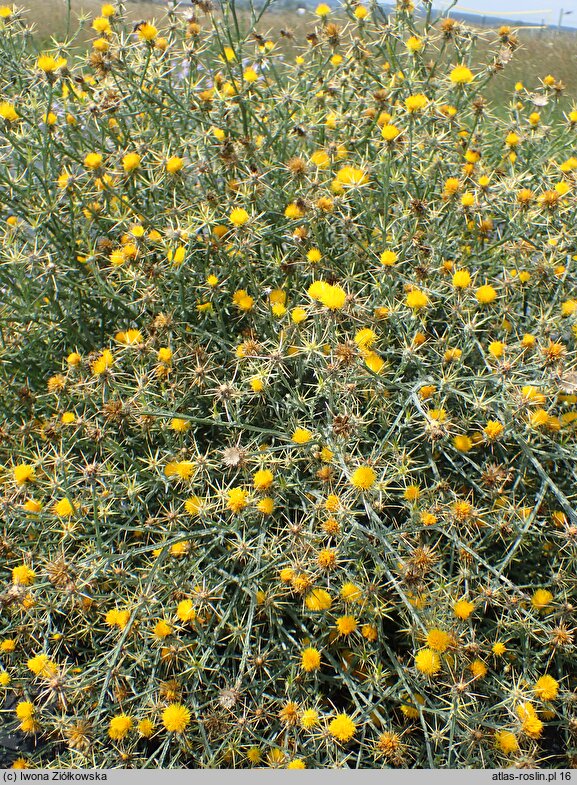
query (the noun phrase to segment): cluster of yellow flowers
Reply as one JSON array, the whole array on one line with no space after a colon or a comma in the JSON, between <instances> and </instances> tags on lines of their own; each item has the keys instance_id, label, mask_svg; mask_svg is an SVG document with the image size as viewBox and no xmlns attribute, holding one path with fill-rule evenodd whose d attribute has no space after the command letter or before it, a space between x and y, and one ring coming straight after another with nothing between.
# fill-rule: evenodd
<instances>
[{"instance_id":1,"label":"cluster of yellow flowers","mask_svg":"<svg viewBox=\"0 0 577 785\"><path fill-rule=\"evenodd\" d=\"M488 64L476 62L472 32L448 17L421 19L407 0L388 19L372 5L317 6L303 50L290 58L279 41L237 30L234 3L217 14L200 1L191 12L129 26L116 4L105 4L91 26L93 41L83 63L69 45L34 57L26 50L23 14L0 8L1 48L11 66L0 75L0 222L2 287L12 295L1 312L0 473L4 519L0 548L0 702L24 750L16 766L398 767L576 765L575 647L577 336L575 212L577 115L554 76L529 91L521 85L497 117L482 96L516 47L512 32L499 30Z\"/></svg>"}]
</instances>

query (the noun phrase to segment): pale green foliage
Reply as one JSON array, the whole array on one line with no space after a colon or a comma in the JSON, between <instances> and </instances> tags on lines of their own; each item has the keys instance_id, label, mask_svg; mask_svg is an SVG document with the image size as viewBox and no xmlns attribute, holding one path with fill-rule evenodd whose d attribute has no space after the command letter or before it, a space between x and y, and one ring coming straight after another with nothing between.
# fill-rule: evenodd
<instances>
[{"instance_id":1,"label":"pale green foliage","mask_svg":"<svg viewBox=\"0 0 577 785\"><path fill-rule=\"evenodd\" d=\"M311 41L297 62L243 32L232 5L217 17L199 7L193 17L177 13L135 33L116 12L84 64L35 58L27 52L19 16L6 19L0 45L4 135L0 143L2 500L0 651L6 727L20 734L25 758L42 766L284 767L296 759L310 767L501 767L509 764L566 767L575 764L574 619L577 518L575 510L576 332L574 159L577 117L555 79L532 96L519 88L505 120L496 119L481 99L513 48L508 33L496 38L486 64L475 56L473 33L433 17L418 26L407 9L388 20L373 6L362 22L346 7L346 29L310 18ZM412 54L404 42L418 33L425 45ZM169 733L162 721L169 715L185 732Z\"/></svg>"}]
</instances>

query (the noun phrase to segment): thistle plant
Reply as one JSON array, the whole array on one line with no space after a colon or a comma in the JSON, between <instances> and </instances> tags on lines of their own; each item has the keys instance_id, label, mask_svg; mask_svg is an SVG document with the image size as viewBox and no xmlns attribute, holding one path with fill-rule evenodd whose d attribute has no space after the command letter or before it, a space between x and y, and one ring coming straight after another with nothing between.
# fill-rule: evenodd
<instances>
[{"instance_id":1,"label":"thistle plant","mask_svg":"<svg viewBox=\"0 0 577 785\"><path fill-rule=\"evenodd\" d=\"M33 53L24 10L1 7L0 69L1 483L0 703L3 726L19 739L20 751L6 758L15 767L539 767L571 767L577 759L575 658L577 315L575 220L577 112L553 75L515 91L498 114L482 96L515 54L514 31L485 32L491 55L481 63L475 51L480 32L405 0L389 15L375 4L318 5L303 44L267 32L267 10L197 2L192 11L172 6L163 18L128 25L122 3L106 4L92 25L91 51L80 55L74 38Z\"/></svg>"}]
</instances>

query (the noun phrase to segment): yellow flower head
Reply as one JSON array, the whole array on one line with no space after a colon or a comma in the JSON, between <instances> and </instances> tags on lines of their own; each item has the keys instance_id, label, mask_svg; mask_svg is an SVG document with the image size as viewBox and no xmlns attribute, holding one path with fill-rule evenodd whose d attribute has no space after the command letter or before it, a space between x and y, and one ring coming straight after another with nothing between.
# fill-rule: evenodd
<instances>
[{"instance_id":1,"label":"yellow flower head","mask_svg":"<svg viewBox=\"0 0 577 785\"><path fill-rule=\"evenodd\" d=\"M340 596L343 601L350 603L359 602L362 598L362 590L355 584L351 582L346 582L341 588L340 592Z\"/></svg>"},{"instance_id":2,"label":"yellow flower head","mask_svg":"<svg viewBox=\"0 0 577 785\"><path fill-rule=\"evenodd\" d=\"M340 635L347 636L353 633L357 628L357 622L355 617L348 615L337 617L336 624L337 631Z\"/></svg>"},{"instance_id":3,"label":"yellow flower head","mask_svg":"<svg viewBox=\"0 0 577 785\"><path fill-rule=\"evenodd\" d=\"M253 67L249 67L244 70L243 74L243 78L249 85L259 80L258 73Z\"/></svg>"},{"instance_id":4,"label":"yellow flower head","mask_svg":"<svg viewBox=\"0 0 577 785\"><path fill-rule=\"evenodd\" d=\"M155 625L153 629L153 635L159 639L163 639L171 635L173 630L171 626L164 620L159 620Z\"/></svg>"},{"instance_id":5,"label":"yellow flower head","mask_svg":"<svg viewBox=\"0 0 577 785\"><path fill-rule=\"evenodd\" d=\"M377 339L377 336L375 332L369 328L364 328L356 332L354 337L354 341L360 349L365 350L369 348L374 344Z\"/></svg>"},{"instance_id":6,"label":"yellow flower head","mask_svg":"<svg viewBox=\"0 0 577 785\"><path fill-rule=\"evenodd\" d=\"M415 667L422 673L428 676L432 676L439 672L441 668L441 661L438 653L432 649L428 648L424 648L417 653L415 657Z\"/></svg>"},{"instance_id":7,"label":"yellow flower head","mask_svg":"<svg viewBox=\"0 0 577 785\"><path fill-rule=\"evenodd\" d=\"M122 740L127 736L133 725L133 719L129 715L123 714L119 714L112 718L109 723L108 734L112 740Z\"/></svg>"},{"instance_id":8,"label":"yellow flower head","mask_svg":"<svg viewBox=\"0 0 577 785\"><path fill-rule=\"evenodd\" d=\"M178 433L184 433L190 429L190 422L181 418L176 417L171 419L170 428L174 431Z\"/></svg>"},{"instance_id":9,"label":"yellow flower head","mask_svg":"<svg viewBox=\"0 0 577 785\"><path fill-rule=\"evenodd\" d=\"M173 353L171 349L167 347L163 347L158 350L157 357L159 362L166 364L171 364L172 360Z\"/></svg>"},{"instance_id":10,"label":"yellow flower head","mask_svg":"<svg viewBox=\"0 0 577 785\"><path fill-rule=\"evenodd\" d=\"M345 188L355 188L366 184L369 182L369 178L367 174L364 170L350 166L345 166L338 171L336 177L338 184Z\"/></svg>"},{"instance_id":11,"label":"yellow flower head","mask_svg":"<svg viewBox=\"0 0 577 785\"><path fill-rule=\"evenodd\" d=\"M311 440L312 436L312 432L307 429L298 427L293 433L291 438L294 443L300 445L305 444Z\"/></svg>"},{"instance_id":12,"label":"yellow flower head","mask_svg":"<svg viewBox=\"0 0 577 785\"><path fill-rule=\"evenodd\" d=\"M319 715L317 711L313 709L308 709L303 712L300 719L300 724L302 728L306 730L310 730L315 727L319 724Z\"/></svg>"},{"instance_id":13,"label":"yellow flower head","mask_svg":"<svg viewBox=\"0 0 577 785\"><path fill-rule=\"evenodd\" d=\"M376 480L376 473L372 467L368 466L359 466L353 473L350 480L351 484L356 488L363 490L367 490L372 487Z\"/></svg>"},{"instance_id":14,"label":"yellow flower head","mask_svg":"<svg viewBox=\"0 0 577 785\"><path fill-rule=\"evenodd\" d=\"M157 35L158 31L156 27L151 23L147 22L143 22L137 26L137 34L140 39L148 43L153 42Z\"/></svg>"},{"instance_id":15,"label":"yellow flower head","mask_svg":"<svg viewBox=\"0 0 577 785\"><path fill-rule=\"evenodd\" d=\"M258 511L265 515L271 515L275 508L275 504L273 499L269 497L264 497L257 503L256 507Z\"/></svg>"},{"instance_id":16,"label":"yellow flower head","mask_svg":"<svg viewBox=\"0 0 577 785\"><path fill-rule=\"evenodd\" d=\"M32 465L23 463L15 466L13 470L13 474L16 484L21 486L31 482L35 479L35 470Z\"/></svg>"},{"instance_id":17,"label":"yellow flower head","mask_svg":"<svg viewBox=\"0 0 577 785\"><path fill-rule=\"evenodd\" d=\"M163 710L162 721L163 725L168 732L175 733L183 733L190 722L191 716L189 709L182 705L177 703L173 703Z\"/></svg>"},{"instance_id":18,"label":"yellow flower head","mask_svg":"<svg viewBox=\"0 0 577 785\"><path fill-rule=\"evenodd\" d=\"M41 654L31 658L27 662L27 666L30 671L36 675L47 678L53 677L57 672L57 665L53 662L50 659L47 654Z\"/></svg>"},{"instance_id":19,"label":"yellow flower head","mask_svg":"<svg viewBox=\"0 0 577 785\"><path fill-rule=\"evenodd\" d=\"M166 171L170 174L176 174L183 170L184 164L184 159L180 157L176 156L172 156L167 160L165 165Z\"/></svg>"},{"instance_id":20,"label":"yellow flower head","mask_svg":"<svg viewBox=\"0 0 577 785\"><path fill-rule=\"evenodd\" d=\"M497 293L495 289L490 285L483 285L476 290L475 294L477 301L481 304L489 304L495 301L497 297Z\"/></svg>"},{"instance_id":21,"label":"yellow flower head","mask_svg":"<svg viewBox=\"0 0 577 785\"><path fill-rule=\"evenodd\" d=\"M520 141L519 136L514 132L510 132L506 137L505 142L508 147L513 148L517 147Z\"/></svg>"},{"instance_id":22,"label":"yellow flower head","mask_svg":"<svg viewBox=\"0 0 577 785\"><path fill-rule=\"evenodd\" d=\"M291 320L296 324L300 324L306 320L308 315L307 310L301 307L297 307L291 310Z\"/></svg>"},{"instance_id":23,"label":"yellow flower head","mask_svg":"<svg viewBox=\"0 0 577 785\"><path fill-rule=\"evenodd\" d=\"M481 659L475 659L468 666L474 678L479 679L484 678L489 670L486 665Z\"/></svg>"},{"instance_id":24,"label":"yellow flower head","mask_svg":"<svg viewBox=\"0 0 577 785\"><path fill-rule=\"evenodd\" d=\"M248 222L250 217L248 212L243 208L236 208L232 210L229 216L230 222L236 227L240 227L244 225Z\"/></svg>"},{"instance_id":25,"label":"yellow flower head","mask_svg":"<svg viewBox=\"0 0 577 785\"><path fill-rule=\"evenodd\" d=\"M417 36L412 36L404 43L408 51L414 54L420 52L424 47L425 43L422 39Z\"/></svg>"},{"instance_id":26,"label":"yellow flower head","mask_svg":"<svg viewBox=\"0 0 577 785\"><path fill-rule=\"evenodd\" d=\"M453 287L461 289L468 287L471 283L471 277L470 273L466 270L459 270L454 273L453 278Z\"/></svg>"},{"instance_id":27,"label":"yellow flower head","mask_svg":"<svg viewBox=\"0 0 577 785\"><path fill-rule=\"evenodd\" d=\"M425 293L417 289L413 289L406 295L406 306L416 311L426 308L429 303L429 297Z\"/></svg>"},{"instance_id":28,"label":"yellow flower head","mask_svg":"<svg viewBox=\"0 0 577 785\"><path fill-rule=\"evenodd\" d=\"M474 76L470 69L464 65L461 65L454 67L450 74L450 81L454 84L460 85L467 84L473 81Z\"/></svg>"},{"instance_id":29,"label":"yellow flower head","mask_svg":"<svg viewBox=\"0 0 577 785\"><path fill-rule=\"evenodd\" d=\"M196 619L197 614L192 600L186 599L179 602L177 608L176 614L178 619L183 623L187 623L192 622Z\"/></svg>"},{"instance_id":30,"label":"yellow flower head","mask_svg":"<svg viewBox=\"0 0 577 785\"><path fill-rule=\"evenodd\" d=\"M128 173L132 172L137 169L140 165L141 161L141 156L136 153L129 153L122 157L122 164L124 171Z\"/></svg>"},{"instance_id":31,"label":"yellow flower head","mask_svg":"<svg viewBox=\"0 0 577 785\"><path fill-rule=\"evenodd\" d=\"M510 755L519 751L519 745L515 734L510 731L503 730L495 732L495 743L498 749L505 755Z\"/></svg>"},{"instance_id":32,"label":"yellow flower head","mask_svg":"<svg viewBox=\"0 0 577 785\"><path fill-rule=\"evenodd\" d=\"M248 505L248 492L241 488L231 488L227 493L227 508L234 513L240 512Z\"/></svg>"},{"instance_id":33,"label":"yellow flower head","mask_svg":"<svg viewBox=\"0 0 577 785\"><path fill-rule=\"evenodd\" d=\"M34 583L36 573L26 565L20 565L12 568L12 583L15 585L28 586Z\"/></svg>"},{"instance_id":34,"label":"yellow flower head","mask_svg":"<svg viewBox=\"0 0 577 785\"><path fill-rule=\"evenodd\" d=\"M93 152L86 155L84 159L84 167L91 170L95 170L101 167L103 162L103 157L101 154Z\"/></svg>"},{"instance_id":35,"label":"yellow flower head","mask_svg":"<svg viewBox=\"0 0 577 785\"><path fill-rule=\"evenodd\" d=\"M308 610L315 611L329 610L332 604L332 599L328 592L322 589L313 589L307 596L305 599L305 604Z\"/></svg>"},{"instance_id":36,"label":"yellow flower head","mask_svg":"<svg viewBox=\"0 0 577 785\"><path fill-rule=\"evenodd\" d=\"M437 652L444 653L451 644L452 640L452 636L448 633L436 628L432 628L427 634L426 641L429 648Z\"/></svg>"},{"instance_id":37,"label":"yellow flower head","mask_svg":"<svg viewBox=\"0 0 577 785\"><path fill-rule=\"evenodd\" d=\"M314 152L311 156L310 160L313 165L321 169L325 169L329 167L330 163L330 157L325 150L320 149Z\"/></svg>"},{"instance_id":38,"label":"yellow flower head","mask_svg":"<svg viewBox=\"0 0 577 785\"><path fill-rule=\"evenodd\" d=\"M5 102L0 102L0 117L8 122L14 122L19 119L19 115L15 108L15 106L11 103L3 101Z\"/></svg>"},{"instance_id":39,"label":"yellow flower head","mask_svg":"<svg viewBox=\"0 0 577 785\"><path fill-rule=\"evenodd\" d=\"M381 131L381 135L384 141L388 143L393 143L401 134L401 130L395 125L387 122L382 125Z\"/></svg>"},{"instance_id":40,"label":"yellow flower head","mask_svg":"<svg viewBox=\"0 0 577 785\"><path fill-rule=\"evenodd\" d=\"M345 713L338 714L329 724L328 730L332 737L341 742L345 743L351 740L354 736L356 729L356 725L352 719Z\"/></svg>"},{"instance_id":41,"label":"yellow flower head","mask_svg":"<svg viewBox=\"0 0 577 785\"><path fill-rule=\"evenodd\" d=\"M484 430L485 435L489 441L496 441L502 435L505 430L503 424L498 421L494 420L487 421L487 423L483 430Z\"/></svg>"},{"instance_id":42,"label":"yellow flower head","mask_svg":"<svg viewBox=\"0 0 577 785\"><path fill-rule=\"evenodd\" d=\"M167 464L165 468L164 473L167 478L176 477L182 480L189 480L194 474L196 470L195 464L190 461L172 461Z\"/></svg>"},{"instance_id":43,"label":"yellow flower head","mask_svg":"<svg viewBox=\"0 0 577 785\"><path fill-rule=\"evenodd\" d=\"M127 609L119 609L115 608L108 611L105 616L105 623L110 627L117 627L122 630L126 627L130 619L130 611Z\"/></svg>"},{"instance_id":44,"label":"yellow flower head","mask_svg":"<svg viewBox=\"0 0 577 785\"><path fill-rule=\"evenodd\" d=\"M460 452L466 453L470 451L473 447L473 441L468 435L462 434L454 437L453 442L454 447Z\"/></svg>"},{"instance_id":45,"label":"yellow flower head","mask_svg":"<svg viewBox=\"0 0 577 785\"><path fill-rule=\"evenodd\" d=\"M534 593L532 597L531 602L534 608L538 610L546 610L553 600L553 594L549 591L545 589L537 589Z\"/></svg>"},{"instance_id":46,"label":"yellow flower head","mask_svg":"<svg viewBox=\"0 0 577 785\"><path fill-rule=\"evenodd\" d=\"M535 739L539 739L542 733L543 727L543 722L538 718L534 707L530 702L526 702L517 706L516 711L517 715L522 722L521 728L524 733L531 738Z\"/></svg>"},{"instance_id":47,"label":"yellow flower head","mask_svg":"<svg viewBox=\"0 0 577 785\"><path fill-rule=\"evenodd\" d=\"M453 611L456 616L462 620L466 620L472 614L475 609L475 605L467 600L462 599L454 603L453 607Z\"/></svg>"},{"instance_id":48,"label":"yellow flower head","mask_svg":"<svg viewBox=\"0 0 577 785\"><path fill-rule=\"evenodd\" d=\"M65 58L55 58L50 55L43 54L38 57L37 64L37 68L47 74L51 74L66 66L67 62Z\"/></svg>"},{"instance_id":49,"label":"yellow flower head","mask_svg":"<svg viewBox=\"0 0 577 785\"><path fill-rule=\"evenodd\" d=\"M430 100L423 94L416 94L408 97L405 101L405 107L408 112L412 114L419 112L426 108Z\"/></svg>"},{"instance_id":50,"label":"yellow flower head","mask_svg":"<svg viewBox=\"0 0 577 785\"><path fill-rule=\"evenodd\" d=\"M54 504L53 509L54 514L60 517L71 517L75 512L74 506L68 498L65 497L60 500Z\"/></svg>"},{"instance_id":51,"label":"yellow flower head","mask_svg":"<svg viewBox=\"0 0 577 785\"><path fill-rule=\"evenodd\" d=\"M315 671L320 668L321 660L320 652L315 647L306 647L301 654L301 666L304 671L309 672Z\"/></svg>"},{"instance_id":52,"label":"yellow flower head","mask_svg":"<svg viewBox=\"0 0 577 785\"><path fill-rule=\"evenodd\" d=\"M347 296L344 289L337 285L333 285L323 282L316 282L316 284L311 285L308 291L309 295L318 301L329 310L339 310L345 306Z\"/></svg>"},{"instance_id":53,"label":"yellow flower head","mask_svg":"<svg viewBox=\"0 0 577 785\"><path fill-rule=\"evenodd\" d=\"M153 723L149 718L145 718L140 720L137 727L139 734L144 738L149 738L153 735L155 728Z\"/></svg>"},{"instance_id":54,"label":"yellow flower head","mask_svg":"<svg viewBox=\"0 0 577 785\"><path fill-rule=\"evenodd\" d=\"M102 35L109 35L112 31L112 29L108 18L103 16L94 19L92 24L92 28L97 32Z\"/></svg>"},{"instance_id":55,"label":"yellow flower head","mask_svg":"<svg viewBox=\"0 0 577 785\"><path fill-rule=\"evenodd\" d=\"M538 679L533 688L536 696L542 700L547 701L551 701L556 699L559 691L559 684L551 675L544 675Z\"/></svg>"},{"instance_id":56,"label":"yellow flower head","mask_svg":"<svg viewBox=\"0 0 577 785\"><path fill-rule=\"evenodd\" d=\"M33 703L29 701L20 701L17 705L15 711L17 716L19 720L23 721L31 719L35 713L35 708Z\"/></svg>"},{"instance_id":57,"label":"yellow flower head","mask_svg":"<svg viewBox=\"0 0 577 785\"><path fill-rule=\"evenodd\" d=\"M261 490L266 490L273 484L274 478L272 471L264 469L266 470L260 470L255 473L253 477L253 484L256 490L263 491Z\"/></svg>"}]
</instances>

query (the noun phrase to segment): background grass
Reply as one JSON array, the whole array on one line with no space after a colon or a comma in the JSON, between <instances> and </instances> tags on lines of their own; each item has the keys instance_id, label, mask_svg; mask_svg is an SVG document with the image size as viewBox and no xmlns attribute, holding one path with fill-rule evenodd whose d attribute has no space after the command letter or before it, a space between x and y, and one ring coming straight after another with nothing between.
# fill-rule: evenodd
<instances>
[{"instance_id":1,"label":"background grass","mask_svg":"<svg viewBox=\"0 0 577 785\"><path fill-rule=\"evenodd\" d=\"M520 46L514 58L497 80L489 87L487 98L495 104L505 103L509 100L515 83L521 79L529 90L538 87L540 79L550 73L566 85L567 94L577 99L577 32L532 29L526 28L518 31ZM61 41L66 37L68 0L43 0L24 12L25 16L34 27L36 43L40 48L50 46L52 40ZM313 12L300 15L285 9L275 10L274 5L265 16L259 30L263 34L269 33L276 40L281 37L281 43L289 53L295 43L302 43L313 27L314 17ZM91 21L98 14L102 4L100 0L71 0L71 19L84 18L82 41L86 42L92 38ZM164 4L137 0L133 2L126 2L128 16L135 21L143 19L155 19L161 22L165 14ZM291 32L292 38L280 36L280 30ZM480 48L482 56L487 47L481 39ZM193 13L189 8L182 11L187 14ZM478 29L482 40L485 31Z\"/></svg>"},{"instance_id":2,"label":"background grass","mask_svg":"<svg viewBox=\"0 0 577 785\"><path fill-rule=\"evenodd\" d=\"M35 2L23 3L25 17L33 25L37 42L42 45L48 45L53 38L60 41L66 37L68 12L68 0L33 0ZM90 30L91 21L94 17L99 15L102 4L99 0L71 0L70 7L70 14L73 26L77 18L86 18L83 27L85 31L84 40L90 40L93 31ZM136 20L146 18L161 18L164 14L164 6L151 2L137 2L126 2L127 11L130 17Z\"/></svg>"}]
</instances>

